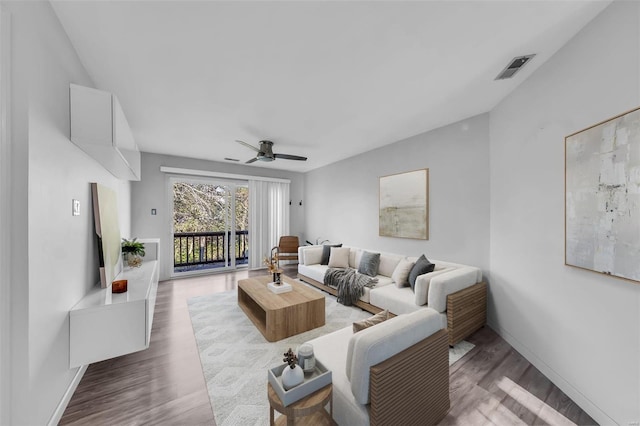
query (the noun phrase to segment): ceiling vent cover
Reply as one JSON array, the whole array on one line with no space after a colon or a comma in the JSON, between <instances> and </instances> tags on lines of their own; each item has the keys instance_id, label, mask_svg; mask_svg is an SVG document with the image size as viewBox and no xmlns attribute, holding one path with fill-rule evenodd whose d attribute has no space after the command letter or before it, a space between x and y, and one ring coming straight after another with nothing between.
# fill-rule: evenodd
<instances>
[{"instance_id":1,"label":"ceiling vent cover","mask_svg":"<svg viewBox=\"0 0 640 426\"><path fill-rule=\"evenodd\" d=\"M519 70L535 56L535 54L532 54L524 56L516 57L510 61L508 65L503 69L495 79L496 80L508 79L513 77Z\"/></svg>"}]
</instances>

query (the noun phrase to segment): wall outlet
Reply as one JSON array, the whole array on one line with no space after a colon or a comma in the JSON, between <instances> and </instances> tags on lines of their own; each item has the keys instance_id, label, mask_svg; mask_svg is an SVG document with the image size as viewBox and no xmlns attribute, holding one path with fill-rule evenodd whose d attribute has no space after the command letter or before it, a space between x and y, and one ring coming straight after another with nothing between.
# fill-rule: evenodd
<instances>
[{"instance_id":1,"label":"wall outlet","mask_svg":"<svg viewBox=\"0 0 640 426\"><path fill-rule=\"evenodd\" d=\"M79 216L80 214L80 201L75 199L73 199L72 202L72 215L75 216Z\"/></svg>"},{"instance_id":2,"label":"wall outlet","mask_svg":"<svg viewBox=\"0 0 640 426\"><path fill-rule=\"evenodd\" d=\"M156 215L157 213L156 209L154 208L155 209L151 209L151 215Z\"/></svg>"}]
</instances>

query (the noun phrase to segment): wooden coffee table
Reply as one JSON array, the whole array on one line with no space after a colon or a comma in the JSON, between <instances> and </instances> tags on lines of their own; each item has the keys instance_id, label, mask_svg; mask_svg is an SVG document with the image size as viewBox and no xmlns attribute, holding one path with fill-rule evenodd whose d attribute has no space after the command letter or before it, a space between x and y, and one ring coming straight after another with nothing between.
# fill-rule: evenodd
<instances>
[{"instance_id":1,"label":"wooden coffee table","mask_svg":"<svg viewBox=\"0 0 640 426\"><path fill-rule=\"evenodd\" d=\"M276 294L267 289L267 285L271 280L271 276L263 276L245 279L238 281L238 303L240 307L268 341L273 342L325 325L325 298L321 293L295 281L283 275L282 279L293 287L291 292Z\"/></svg>"}]
</instances>

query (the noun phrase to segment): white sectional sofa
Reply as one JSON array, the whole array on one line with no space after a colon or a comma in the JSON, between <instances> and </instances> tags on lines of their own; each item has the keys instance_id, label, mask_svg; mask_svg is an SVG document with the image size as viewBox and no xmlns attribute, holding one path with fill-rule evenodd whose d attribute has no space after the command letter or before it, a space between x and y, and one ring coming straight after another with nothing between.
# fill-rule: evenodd
<instances>
[{"instance_id":1,"label":"white sectional sofa","mask_svg":"<svg viewBox=\"0 0 640 426\"><path fill-rule=\"evenodd\" d=\"M313 346L316 358L332 372L333 394L333 418L340 425L358 426L363 425L428 425L435 424L445 417L450 407L449 390L448 339L441 316L432 309L421 309L414 312L397 316L355 333L351 326L309 341Z\"/></svg>"},{"instance_id":2,"label":"white sectional sofa","mask_svg":"<svg viewBox=\"0 0 640 426\"><path fill-rule=\"evenodd\" d=\"M349 258L349 267L357 269L364 251L380 253L380 261L377 278L378 282L373 288L365 287L363 295L355 305L374 314L385 309L396 315L413 312L425 308L430 308L441 314L446 322L450 337L450 346L462 340L482 326L486 320L486 285L482 280L482 271L476 267L449 262L430 259L435 265L434 271L416 277L414 290L410 287L398 287L392 279L394 271L403 258L415 262L418 257L408 257L404 255L350 247ZM301 280L335 295L337 290L324 284L324 275L329 266L321 264L323 246L301 246L299 250L298 276Z\"/></svg>"}]
</instances>

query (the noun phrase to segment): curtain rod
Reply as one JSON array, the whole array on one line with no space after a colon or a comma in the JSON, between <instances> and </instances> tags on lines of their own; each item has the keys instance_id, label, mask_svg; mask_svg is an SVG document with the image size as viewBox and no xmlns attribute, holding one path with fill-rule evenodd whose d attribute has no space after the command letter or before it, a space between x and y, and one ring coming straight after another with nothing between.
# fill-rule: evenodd
<instances>
[{"instance_id":1,"label":"curtain rod","mask_svg":"<svg viewBox=\"0 0 640 426\"><path fill-rule=\"evenodd\" d=\"M198 176L215 177L233 179L251 180L284 183L291 183L290 179L275 178L258 176L246 175L200 170L160 166L160 171L164 173Z\"/></svg>"}]
</instances>

